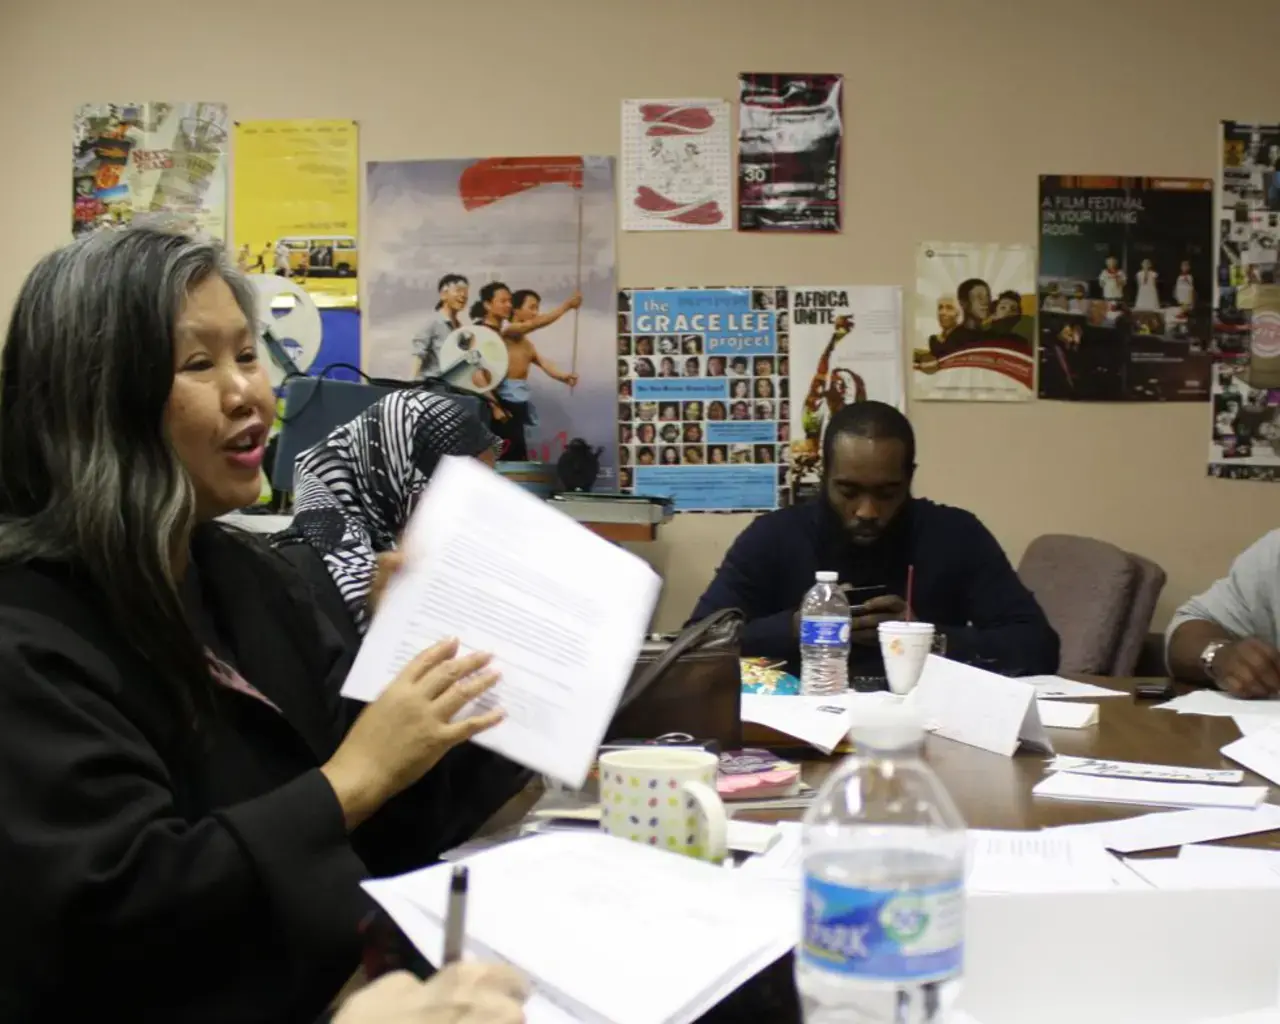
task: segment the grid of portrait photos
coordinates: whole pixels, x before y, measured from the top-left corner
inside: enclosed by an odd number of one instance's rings
[[[673,498],[677,511],[734,511],[776,507],[789,501],[785,491],[790,408],[789,339],[784,327],[787,290],[779,288],[635,290],[620,291],[617,335],[619,486],[624,493],[646,494],[645,467],[691,470],[680,474],[648,474],[650,482],[661,476],[658,492]],[[662,293],[664,306],[673,311],[666,325],[708,325],[716,330],[655,333],[634,328],[653,326],[653,318],[632,309],[633,296],[651,296]],[[690,312],[703,307],[718,310],[718,319]]]

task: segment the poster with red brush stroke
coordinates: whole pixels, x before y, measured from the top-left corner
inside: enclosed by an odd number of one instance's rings
[[[730,106],[727,101],[712,99],[622,101],[622,230],[633,231],[727,230],[732,228],[732,190]]]

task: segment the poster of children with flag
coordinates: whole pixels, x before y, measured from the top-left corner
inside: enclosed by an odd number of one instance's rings
[[[368,163],[364,269],[368,290],[362,348],[362,367],[372,377],[437,380],[482,398],[508,461],[556,461],[570,439],[579,437],[601,449],[602,487],[616,486],[616,383],[615,198],[613,158],[568,156]]]

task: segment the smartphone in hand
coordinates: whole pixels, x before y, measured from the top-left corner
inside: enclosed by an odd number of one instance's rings
[[[866,604],[874,598],[887,595],[890,591],[887,586],[880,584],[860,586],[853,586],[843,583],[840,588],[851,605],[851,613],[856,616],[866,612]]]

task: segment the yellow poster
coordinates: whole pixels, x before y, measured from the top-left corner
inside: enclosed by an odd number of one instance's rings
[[[239,267],[252,274],[272,274],[289,278],[306,290],[321,307],[354,307],[358,305],[359,243],[357,228],[359,201],[358,132],[354,120],[309,120],[240,121],[235,125],[233,160],[234,177],[233,208],[234,249]]]

